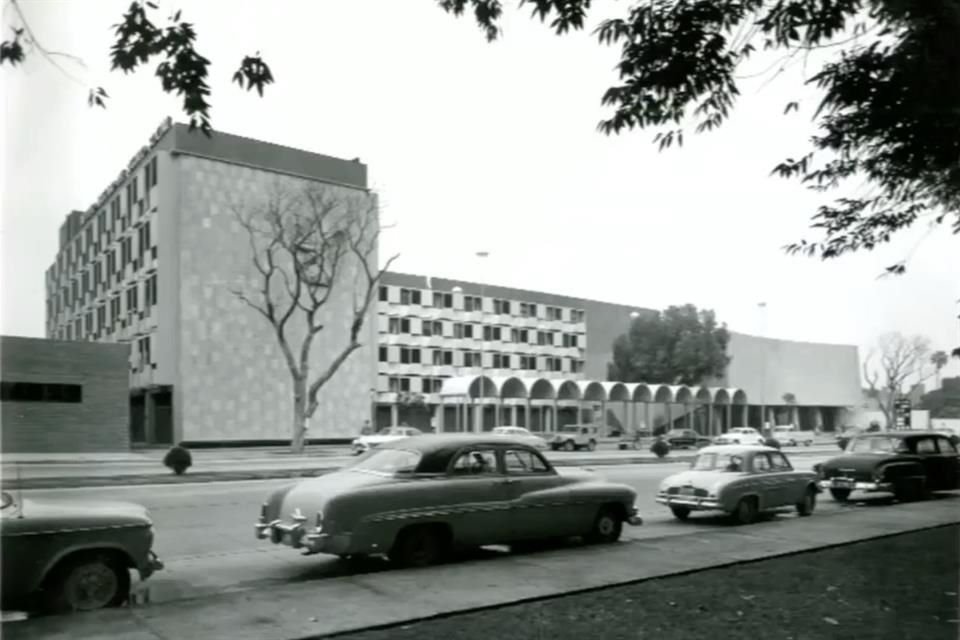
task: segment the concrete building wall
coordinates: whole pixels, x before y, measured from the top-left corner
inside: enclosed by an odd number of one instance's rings
[[[0,419],[2,423],[2,450],[7,453],[84,452],[129,451],[129,436],[128,345],[65,341],[0,336],[0,377],[5,386],[10,383],[33,383],[81,385],[81,402],[11,401],[0,402]]]
[[[251,211],[266,203],[276,189],[296,190],[307,184],[305,180],[245,166],[180,154],[176,160],[179,184],[179,253],[179,335],[177,393],[175,401],[179,406],[178,439],[191,441],[279,439],[290,438],[293,415],[292,379],[270,323],[240,300],[230,290],[243,290],[254,296],[259,282],[252,263],[248,235],[235,216],[234,210]],[[320,393],[320,407],[314,416],[307,437],[337,438],[354,435],[371,411],[369,390],[375,382],[376,347],[368,331],[364,347],[354,352]],[[346,263],[337,286],[317,319],[326,327],[315,340],[310,362],[316,374],[347,344],[354,300],[355,264]],[[288,333],[298,354],[302,327],[298,311]],[[376,308],[372,305],[366,325],[371,329]]]

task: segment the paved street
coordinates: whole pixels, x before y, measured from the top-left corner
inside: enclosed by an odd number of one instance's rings
[[[326,578],[357,572],[358,568],[326,556],[301,557],[298,552],[254,539],[252,528],[261,504],[270,491],[291,482],[291,479],[252,481],[24,491],[24,496],[66,501],[77,496],[106,500],[127,500],[141,503],[149,508],[154,519],[157,535],[155,548],[168,567],[149,580],[151,601],[160,602],[246,589],[256,586]],[[642,527],[626,527],[624,539],[641,539],[683,535],[727,527],[716,518],[694,516],[688,523],[676,522],[665,508],[655,503],[654,496],[659,481],[666,476],[686,468],[686,464],[599,466],[596,471],[613,481],[629,484],[638,491],[640,509],[646,521]],[[795,456],[796,467],[807,469],[826,456]],[[839,507],[827,498],[820,501],[819,510],[824,513],[838,511]],[[358,570],[365,572],[383,569],[386,564],[373,561]],[[778,518],[795,517],[791,513]]]

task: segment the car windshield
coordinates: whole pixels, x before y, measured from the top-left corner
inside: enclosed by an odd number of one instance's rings
[[[419,463],[421,456],[419,452],[402,449],[375,448],[357,460],[353,465],[348,467],[352,471],[390,475],[401,473],[410,473],[414,471]]]
[[[736,472],[742,471],[744,467],[744,460],[742,455],[731,453],[700,453],[691,465],[692,470],[696,470],[711,471],[709,470]]]
[[[385,427],[378,432],[378,435],[405,435],[405,430],[401,428],[395,427]]]
[[[847,445],[846,451],[850,453],[882,453],[907,452],[910,450],[903,439],[881,436],[853,438]]]

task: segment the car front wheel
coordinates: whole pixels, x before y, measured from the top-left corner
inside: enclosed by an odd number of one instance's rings
[[[564,450],[569,452],[577,450],[576,449],[576,445],[574,441],[573,440],[569,440],[564,443],[563,448]]]
[[[586,537],[587,542],[595,544],[602,543],[611,543],[616,542],[620,538],[622,531],[623,521],[619,514],[613,508],[605,507],[598,512],[590,533]]]
[[[683,521],[687,520],[690,514],[690,508],[683,506],[672,506],[671,509],[673,516],[677,519]]]
[[[816,490],[810,486],[806,491],[801,501],[797,503],[796,507],[797,511],[800,516],[811,516],[816,506]]]
[[[733,514],[734,522],[745,525],[754,523],[757,519],[758,515],[758,506],[756,498],[751,497],[747,497],[740,500]]]
[[[849,498],[851,491],[850,489],[835,489],[830,489],[830,493],[833,499],[838,502],[846,502]]]
[[[596,448],[597,444],[595,440],[590,440],[587,445],[588,452],[589,451],[594,451]]]
[[[107,607],[121,606],[129,598],[130,582],[129,572],[120,559],[108,554],[84,554],[67,560],[53,572],[48,583],[49,593],[48,605],[56,612],[90,611]]]

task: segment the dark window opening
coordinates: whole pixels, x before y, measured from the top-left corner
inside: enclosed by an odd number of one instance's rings
[[[82,403],[82,385],[70,384],[20,382],[0,382],[0,400],[7,402],[39,402],[62,403]]]

